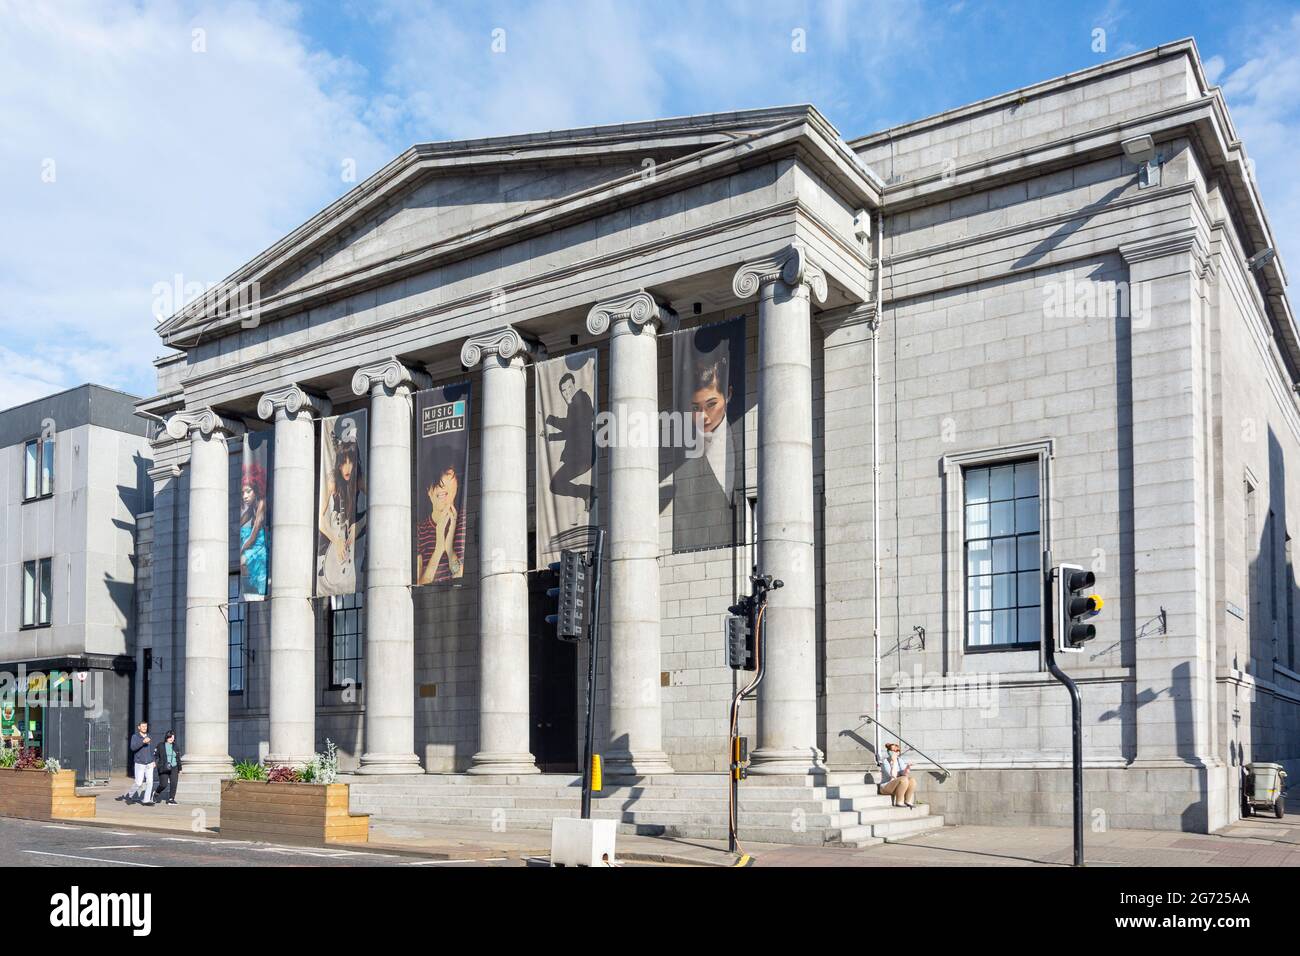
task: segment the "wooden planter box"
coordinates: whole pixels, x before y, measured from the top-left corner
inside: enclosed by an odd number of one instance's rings
[[[75,790],[76,774],[71,770],[63,770],[52,774],[44,770],[18,770],[10,768],[0,768],[0,816],[46,821],[57,819],[75,819],[94,818],[96,810],[96,798],[92,796],[79,796]]]
[[[220,814],[220,834],[222,838],[316,846],[335,843],[368,843],[369,815],[349,813],[349,788],[347,784],[270,783],[244,780],[228,780],[221,783]]]

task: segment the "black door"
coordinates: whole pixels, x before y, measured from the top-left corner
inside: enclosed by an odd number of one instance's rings
[[[558,639],[553,625],[546,622],[544,617],[554,612],[554,599],[547,596],[546,589],[556,586],[556,573],[548,570],[529,574],[530,692],[530,749],[542,771],[550,773],[577,773],[579,765],[577,742],[578,715],[577,686],[578,657],[576,644]]]

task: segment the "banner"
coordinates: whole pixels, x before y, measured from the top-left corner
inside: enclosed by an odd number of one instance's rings
[[[675,416],[683,423],[681,441],[674,441],[673,551],[681,551],[723,547],[743,543],[745,437],[744,432],[746,329],[745,317],[677,332],[673,338],[673,388]]]
[[[462,578],[464,571],[465,533],[469,483],[468,478],[470,383],[464,382],[417,392],[414,397],[416,422],[415,456],[414,561],[414,585],[450,583]]]
[[[316,596],[352,594],[363,588],[366,536],[366,470],[368,443],[367,414],[365,409],[323,419],[321,425]]]
[[[268,587],[271,523],[270,519],[273,431],[247,431],[243,442],[240,495],[239,542],[240,594],[244,601],[261,601],[266,599]]]
[[[536,503],[536,547],[538,568],[558,560],[563,549],[588,550],[594,545],[593,528],[596,521],[595,404],[597,381],[597,351],[587,350],[539,363],[535,366]]]

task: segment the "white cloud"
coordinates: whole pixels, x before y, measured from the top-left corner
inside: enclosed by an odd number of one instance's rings
[[[347,60],[311,51],[298,33],[293,7],[70,3],[31,5],[0,1],[0,112],[7,126],[0,147],[0,408],[90,379],[147,395],[154,387],[151,359],[162,351],[151,312],[154,284],[182,273],[187,281],[216,282],[351,186],[340,178],[341,161],[354,157],[360,179],[389,159],[394,150],[357,119],[366,104],[353,92],[363,78]]]
[[[1251,158],[1278,249],[1289,270],[1300,269],[1300,181],[1296,177],[1295,145],[1300,139],[1300,61],[1294,53],[1300,46],[1300,12],[1254,32],[1254,54],[1220,80],[1233,120]]]

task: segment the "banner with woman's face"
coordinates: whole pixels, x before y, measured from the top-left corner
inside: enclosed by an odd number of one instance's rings
[[[684,425],[682,439],[675,442],[673,496],[673,551],[682,551],[732,546],[743,542],[745,437],[744,432],[746,325],[744,316],[731,320],[676,332],[673,338],[673,379],[674,409]]]
[[[271,540],[271,499],[273,431],[250,431],[245,434],[242,454],[238,526],[239,542],[240,596],[246,601],[264,601],[268,593],[269,563]]]
[[[367,411],[360,410],[321,419],[316,595],[323,596],[352,594],[364,587],[366,532],[366,473],[368,442]]]
[[[469,485],[468,474],[470,405],[470,382],[463,382],[416,392],[415,397],[415,467],[413,548],[414,585],[453,583],[464,577],[465,535]]]

